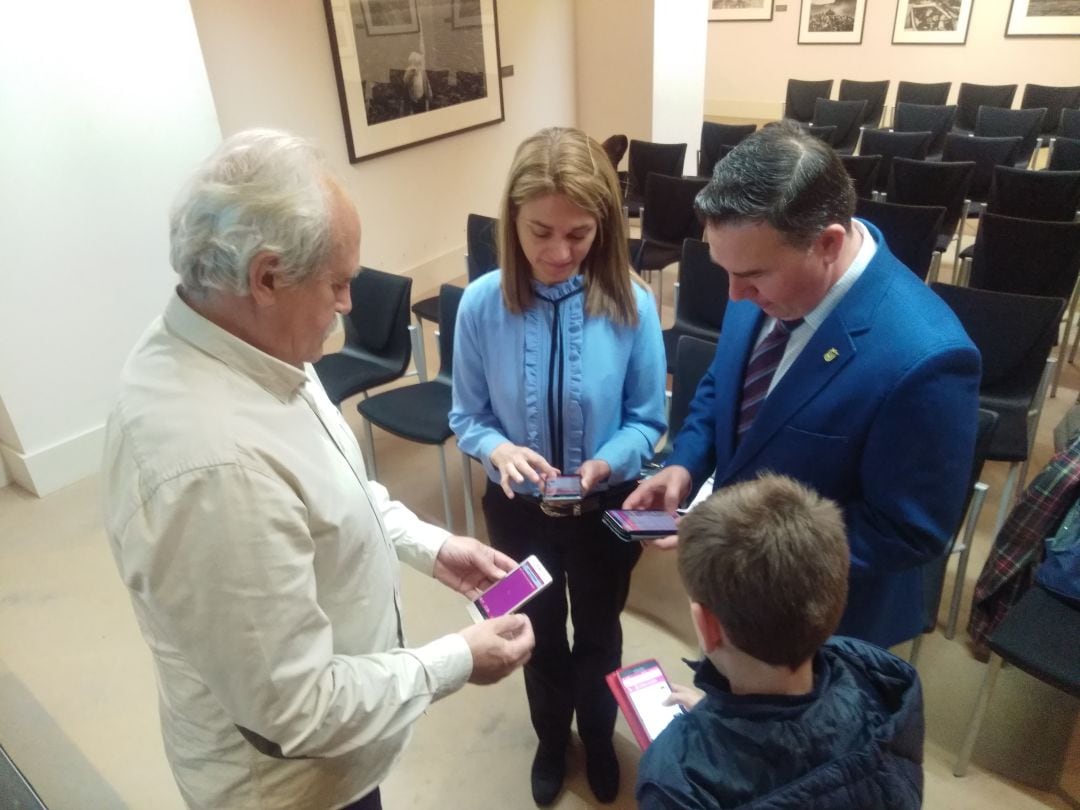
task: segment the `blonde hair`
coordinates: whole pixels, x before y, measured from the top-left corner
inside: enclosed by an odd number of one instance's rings
[[[532,270],[519,241],[516,220],[521,206],[529,200],[553,194],[561,195],[596,218],[597,226],[596,237],[581,267],[585,290],[585,312],[591,316],[606,318],[619,325],[637,325],[638,317],[628,256],[626,227],[622,215],[622,198],[617,176],[603,148],[586,134],[577,129],[552,127],[542,130],[522,143],[517,149],[506,185],[500,209],[498,240],[504,303],[511,312],[519,314],[532,306],[534,297],[531,285]]]

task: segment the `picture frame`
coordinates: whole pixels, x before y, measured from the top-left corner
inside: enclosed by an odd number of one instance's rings
[[[419,19],[417,0],[357,0],[363,14],[364,26],[370,36],[383,36],[419,32]]]
[[[394,14],[380,13],[391,7],[378,7],[377,0],[323,0],[349,159],[356,163],[505,120],[502,88],[496,0],[455,0],[450,15],[445,0],[401,0]],[[391,33],[386,27],[405,29]]]
[[[1080,36],[1080,0],[1011,0],[1005,35],[1009,37],[1036,36]]]
[[[865,18],[866,0],[801,0],[798,40],[798,44],[861,44]]]
[[[709,14],[708,18],[709,22],[726,21],[769,21],[773,19],[774,0],[710,0]]]
[[[896,14],[892,40],[892,44],[965,44],[970,23],[974,0],[897,0]]]

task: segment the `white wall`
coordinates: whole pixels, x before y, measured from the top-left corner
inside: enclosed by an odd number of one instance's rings
[[[159,310],[173,282],[167,259],[167,213],[172,197],[191,168],[221,138],[187,0],[99,0],[60,0],[51,3],[7,3],[0,33],[0,105],[3,112],[3,148],[0,152],[0,218],[5,265],[0,277],[0,397],[8,418],[0,447],[12,478],[41,495],[94,472],[99,467],[103,427],[123,360],[138,337]]]
[[[322,146],[333,168],[357,204],[362,218],[361,262],[390,272],[414,274],[414,293],[465,272],[462,260],[466,217],[470,211],[494,215],[513,152],[520,141],[544,126],[575,124],[573,9],[571,0],[503,0],[497,4],[502,63],[514,65],[514,76],[503,80],[506,121],[353,165],[348,160],[323,6],[313,0],[191,0],[222,130],[227,134],[252,126],[278,126],[312,138]]]
[[[697,172],[696,150],[700,140],[704,110],[708,0],[683,0],[678,3],[657,3],[655,8],[652,89],[652,140],[663,143],[687,143],[684,174],[693,175]]]
[[[1004,37],[1009,4],[1006,0],[975,0],[966,45],[891,45],[897,0],[869,0],[861,45],[797,45],[799,1],[787,0],[788,11],[776,13],[770,22],[717,22],[708,24],[708,52],[705,113],[721,116],[775,118],[781,114],[787,79],[835,79],[833,98],[840,79],[892,80],[888,104],[892,105],[897,81],[953,81],[953,101],[961,81],[991,84],[1020,83],[1014,106],[1018,106],[1025,82],[1072,86],[1080,81],[1080,38],[1030,37]]]

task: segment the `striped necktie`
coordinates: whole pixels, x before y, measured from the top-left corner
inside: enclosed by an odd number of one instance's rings
[[[753,351],[745,371],[738,429],[739,439],[751,425],[768,393],[771,381],[783,357],[791,332],[802,323],[802,319],[788,321],[778,320],[770,332]]]

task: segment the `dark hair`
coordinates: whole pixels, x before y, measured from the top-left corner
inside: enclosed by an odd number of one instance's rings
[[[846,604],[849,555],[843,516],[837,505],[789,477],[763,473],[759,478],[721,489],[691,511],[679,524],[678,567],[689,597],[717,616],[734,646],[748,655],[775,666],[784,665],[794,669],[810,658],[837,627]]]
[[[764,222],[776,229],[795,247],[805,247],[830,224],[839,223],[848,231],[855,208],[855,191],[849,176],[835,152],[827,144],[790,122],[785,121],[767,125],[745,139],[717,164],[712,179],[695,199],[695,211],[708,224]]]

